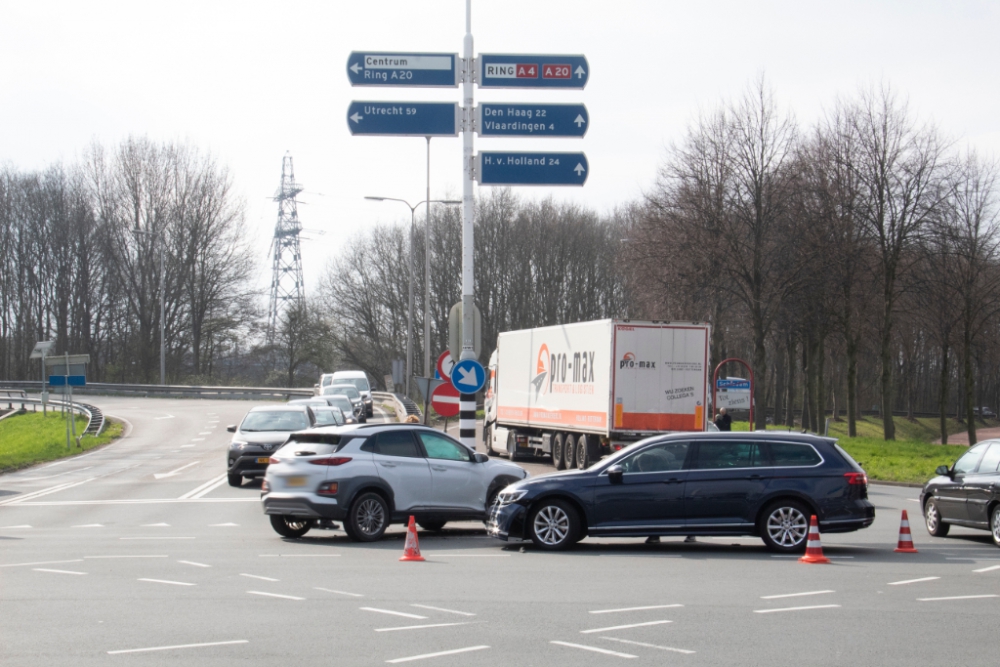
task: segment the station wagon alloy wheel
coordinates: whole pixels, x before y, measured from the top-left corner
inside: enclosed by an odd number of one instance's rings
[[[766,526],[767,535],[772,543],[783,550],[794,550],[803,544],[808,533],[809,523],[803,512],[797,507],[789,505],[782,505],[774,509],[767,517]]]
[[[536,546],[546,550],[559,550],[566,549],[580,539],[580,520],[576,510],[569,504],[560,499],[544,500],[534,512],[529,521],[528,528],[529,535]]]
[[[994,508],[991,514],[991,531],[994,542],[997,546],[1000,546],[1000,506]]]

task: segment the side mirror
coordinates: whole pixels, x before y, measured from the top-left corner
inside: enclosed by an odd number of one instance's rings
[[[479,463],[484,463],[489,461],[489,457],[483,453],[475,452],[474,455],[474,462]]]
[[[609,480],[612,484],[621,484],[623,480],[623,476],[624,470],[621,465],[614,465],[607,469]]]
[[[943,465],[936,467],[935,474],[943,476],[950,476],[950,470],[948,466]]]
[[[236,425],[228,425],[227,428],[227,432],[234,433],[235,433],[236,429]]]

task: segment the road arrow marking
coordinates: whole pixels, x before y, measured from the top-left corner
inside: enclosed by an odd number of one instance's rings
[[[578,66],[575,72],[578,78],[582,78],[584,74],[586,74],[585,70],[583,70],[582,66]]]
[[[355,63],[350,66],[350,70],[354,72],[356,74],[360,72],[363,68],[357,63]]]
[[[586,171],[582,164],[578,163],[574,170],[577,174],[579,176],[583,175],[581,174]]]
[[[185,469],[198,464],[201,461],[194,461],[168,473],[160,473],[154,474],[155,479],[161,479],[170,477],[175,476]]]
[[[351,116],[350,115],[350,119],[356,123],[358,123],[364,118],[359,113],[355,112],[356,113]]]
[[[587,121],[581,116],[583,115],[578,115],[576,119],[573,122],[577,124],[578,128],[583,126],[582,125]]]

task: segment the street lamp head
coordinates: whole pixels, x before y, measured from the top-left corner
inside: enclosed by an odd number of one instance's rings
[[[461,200],[439,200],[438,203],[440,203],[448,205],[459,205],[465,203]]]
[[[378,201],[383,201],[386,199],[383,197],[367,196],[363,197],[367,200]]]

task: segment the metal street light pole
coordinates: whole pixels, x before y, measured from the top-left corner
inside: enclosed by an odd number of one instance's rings
[[[432,378],[431,365],[430,328],[430,251],[431,247],[430,240],[431,229],[430,206],[430,152],[431,136],[426,137],[427,146],[426,157],[426,202],[425,225],[425,253],[424,280],[425,284],[424,297],[424,377]]]
[[[386,197],[366,196],[365,199],[375,201],[394,201],[402,203],[408,207],[411,211],[410,245],[409,252],[409,284],[407,326],[407,348],[405,392],[408,397],[411,392],[412,362],[413,332],[414,289],[414,248],[415,226],[415,211],[421,204],[427,204],[429,210],[430,203],[459,204],[463,202],[456,200],[433,200],[429,199],[411,205],[408,201],[400,198]],[[425,320],[429,320],[429,295],[425,295]],[[424,346],[429,349],[429,325],[425,324],[425,335]],[[425,272],[429,275],[428,258],[425,262]],[[425,362],[425,367],[429,367],[429,362]]]

